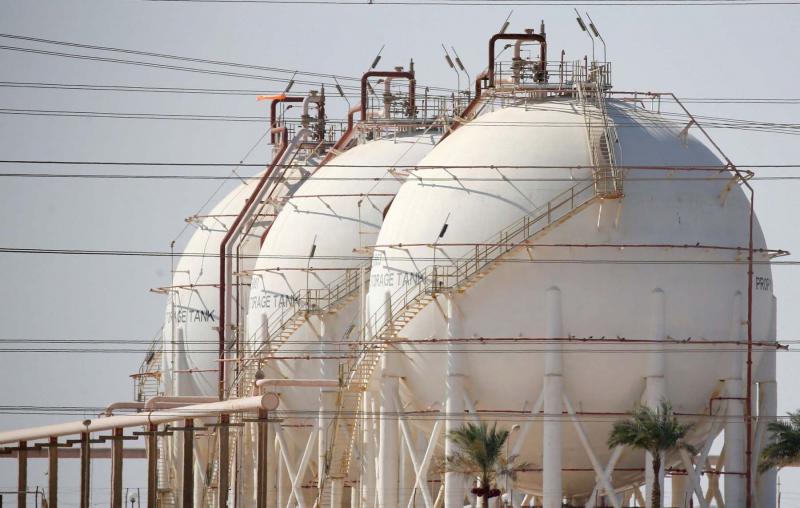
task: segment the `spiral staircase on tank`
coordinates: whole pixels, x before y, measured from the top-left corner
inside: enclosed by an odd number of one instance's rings
[[[340,376],[341,388],[338,393],[336,414],[327,454],[326,476],[320,480],[319,496],[316,504],[317,508],[339,508],[331,506],[331,480],[344,480],[348,478],[357,436],[357,419],[353,415],[358,413],[362,400],[384,351],[410,321],[440,294],[466,291],[491,272],[507,257],[517,250],[528,246],[535,238],[568,219],[598,200],[607,199],[620,199],[623,195],[623,176],[616,163],[619,140],[613,125],[609,120],[605,102],[606,83],[602,77],[605,73],[598,73],[598,78],[576,82],[576,96],[583,109],[593,170],[593,180],[576,184],[513,224],[496,233],[492,239],[477,245],[473,251],[449,265],[433,265],[426,268],[416,284],[402,286],[387,298],[387,302],[372,315],[364,325],[366,330],[373,330],[371,341],[360,350],[353,361],[344,365]]]

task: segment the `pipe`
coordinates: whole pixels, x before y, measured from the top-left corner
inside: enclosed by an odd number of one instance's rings
[[[143,409],[147,410],[164,409],[171,409],[177,407],[189,405],[216,402],[220,400],[216,397],[206,396],[156,396],[147,400],[144,404]]]
[[[495,43],[499,40],[530,41],[535,41],[540,43],[540,63],[543,69],[546,73],[547,53],[547,45],[545,36],[533,33],[521,34],[506,34],[498,33],[491,37],[489,44],[489,62],[487,74],[488,80],[488,88],[494,88],[495,84],[494,68],[495,60]]]
[[[294,147],[299,144],[300,139],[305,139],[310,131],[304,128],[297,133],[289,145],[283,142],[271,165],[264,173],[256,185],[251,196],[228,230],[220,245],[219,299],[220,303],[218,329],[218,358],[221,362],[225,360],[225,344],[227,323],[226,309],[228,300],[227,296],[230,288],[226,286],[229,251],[229,243],[238,230],[245,218],[249,216],[251,211],[260,201],[260,195],[275,169],[282,161],[290,146]],[[220,365],[218,380],[218,398],[223,400],[225,392],[225,370],[224,365]]]
[[[283,163],[283,159],[288,149],[286,144],[287,130],[285,124],[281,127],[277,127],[277,120],[275,116],[276,102],[302,102],[302,129],[297,132],[290,145],[296,148],[301,140],[305,140],[312,131],[308,128],[309,122],[308,108],[311,103],[317,103],[317,131],[321,144],[324,140],[325,100],[324,88],[319,96],[315,90],[303,98],[297,97],[279,97],[270,103],[272,122],[270,130],[272,142],[274,146],[276,133],[282,133],[280,146],[270,167],[258,183],[253,195],[246,203],[221,243],[220,276],[219,292],[220,297],[219,344],[219,359],[224,361],[225,351],[225,333],[228,321],[227,311],[228,303],[228,289],[224,286],[227,278],[228,259],[226,259],[228,243],[233,234],[238,234],[240,238],[246,238],[249,234],[254,222],[247,223],[243,232],[238,232],[243,216],[249,216],[261,201],[256,194],[260,193],[265,183],[275,170],[276,162]],[[219,399],[224,399],[225,383],[225,367],[223,363],[219,368],[218,380],[219,384],[218,393]],[[262,234],[259,246],[263,243],[270,229],[271,223]],[[239,308],[237,305],[236,316],[236,323],[240,323]],[[267,201],[272,195],[276,186],[272,186],[267,197]],[[237,256],[239,255],[240,241],[237,246]],[[285,173],[286,169],[285,165],[281,164]],[[230,285],[238,287],[238,282]],[[231,255],[234,249],[230,249]]]
[[[369,71],[364,74],[361,79],[361,100],[360,109],[362,122],[367,120],[367,93],[368,79],[371,77],[396,78],[406,78],[409,82],[409,108],[410,116],[413,116],[416,109],[415,98],[415,76],[413,71]]]
[[[302,387],[325,388],[339,388],[340,384],[338,380],[326,379],[284,379],[261,379],[256,381],[256,386],[261,387]]]
[[[486,80],[488,75],[487,71],[479,73],[475,80],[475,96],[464,110],[461,115],[455,117],[452,125],[448,131],[444,133],[440,141],[443,140],[459,127],[467,122],[474,109],[476,109],[481,101],[482,91],[482,82]]]
[[[268,408],[266,396],[260,395],[242,398],[232,399],[210,403],[185,406],[169,410],[143,412],[137,415],[123,415],[99,418],[83,421],[78,421],[0,432],[0,445],[25,440],[45,439],[52,437],[75,435],[90,432],[108,431],[117,428],[135,427],[168,423],[184,419],[189,415],[193,417],[208,417],[228,413],[248,412]]]
[[[277,105],[280,103],[299,103],[304,101],[304,97],[294,96],[284,96],[273,99],[270,104],[270,122],[271,136],[270,140],[273,145],[275,142],[275,138],[273,130],[277,125]]]
[[[136,410],[140,410],[144,409],[144,402],[134,402],[120,401],[108,405],[103,412],[97,416],[111,416],[115,410],[127,410],[131,409]]]

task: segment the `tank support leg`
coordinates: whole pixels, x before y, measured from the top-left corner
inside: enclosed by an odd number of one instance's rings
[[[376,454],[374,410],[373,405],[373,394],[368,391],[364,393],[362,403],[363,407],[362,416],[362,430],[363,434],[362,447],[361,473],[360,494],[360,507],[365,508],[375,505],[376,486],[375,465]]]
[[[337,389],[321,388],[319,392],[318,408],[317,469],[317,478],[326,480],[320,488],[333,489],[333,485],[327,475],[326,459],[328,450],[328,430],[332,428],[333,420],[331,414],[335,411]],[[320,359],[320,379],[336,379],[338,374],[337,369],[337,360],[325,357],[336,355],[336,347],[333,342],[334,338],[330,332],[326,315],[319,315],[317,335],[320,342],[318,348]],[[333,493],[331,489],[332,507],[341,508],[341,499],[337,505],[332,498]],[[322,492],[318,492],[321,497]]]
[[[579,420],[577,414],[567,396],[563,394],[563,402],[573,424],[580,441],[590,461],[594,471],[614,508],[621,508],[620,504],[609,478],[606,474],[596,456],[583,426]]]
[[[665,360],[663,348],[657,346],[648,356],[648,363],[643,404],[650,408],[657,409],[666,396],[665,373]],[[657,340],[664,340],[666,336],[665,309],[665,295],[663,290],[657,288],[651,293],[653,323],[652,324],[652,339]],[[655,478],[653,470],[653,456],[647,452],[645,461],[646,497],[647,508],[651,508],[651,495],[654,483],[658,481],[662,492],[664,492],[664,456],[661,462],[662,466],[659,473],[659,477]]]
[[[725,384],[728,409],[724,436],[726,453],[724,463],[725,476],[724,487],[724,498],[726,506],[745,506],[745,443],[746,431],[744,419],[744,383],[742,379],[743,361],[743,356],[741,352],[731,352],[728,375],[725,380]],[[742,333],[742,296],[738,291],[734,298],[730,340],[741,341]]]
[[[287,467],[284,460],[276,462],[276,508],[284,507],[287,502],[286,486],[287,474]],[[277,428],[280,424],[276,424],[275,439],[276,455],[282,456],[283,452],[282,445],[280,442],[278,435]]]
[[[777,414],[776,352],[774,348],[763,353],[759,371],[758,396],[757,444],[754,454],[754,461],[757,461],[763,447],[767,445],[770,437],[766,427],[770,421],[774,421]],[[777,471],[773,469],[758,475],[756,479],[756,489],[757,501],[756,505],[760,508],[775,508],[777,500]],[[770,331],[768,339],[776,340],[776,300],[773,296],[772,302]],[[757,464],[753,464],[753,470],[757,471]]]
[[[545,355],[544,397],[543,448],[543,508],[562,508],[562,458],[561,454],[562,444],[562,424],[561,420],[563,391],[562,384],[562,371],[561,344],[558,340],[548,343]],[[561,304],[561,294],[558,288],[552,287],[547,290],[546,299],[546,336],[553,339],[563,338]]]
[[[306,506],[302,490],[302,483],[310,462],[313,448],[316,443],[317,433],[317,428],[312,429],[299,464],[295,470],[289,455],[289,451],[280,422],[274,425],[276,433],[275,436],[280,444],[281,456],[287,471],[291,487],[287,504],[291,503],[292,497],[294,497],[296,504],[299,508],[305,508]]]
[[[400,409],[394,406],[394,401],[399,391],[399,378],[395,369],[397,355],[390,353],[383,355],[383,374],[381,392],[380,448],[378,452],[379,456],[380,472],[378,476],[378,508],[397,508],[399,501],[398,489],[399,481],[398,458],[399,454],[398,423],[394,415]]]
[[[465,410],[465,395],[464,384],[466,372],[463,355],[460,351],[460,346],[450,339],[457,338],[460,334],[460,319],[457,306],[453,295],[449,295],[447,302],[447,336],[448,342],[445,414],[445,435],[455,430],[461,425],[461,418]],[[445,477],[444,504],[445,508],[462,508],[464,504],[464,476],[458,472],[446,470]],[[457,446],[447,438],[445,444],[445,456],[449,457],[458,452]]]
[[[427,478],[428,469],[432,460],[442,425],[440,420],[436,421],[423,457],[419,457],[414,445],[410,430],[404,417],[401,413],[399,419],[399,423],[405,445],[411,458],[412,463],[415,475],[415,482],[411,491],[415,492],[419,489],[422,495],[426,508],[433,508],[433,502],[428,485]],[[399,400],[395,399],[395,407],[401,407]]]
[[[609,482],[610,482],[614,468],[621,455],[625,448],[619,446],[614,449],[605,469],[603,477],[607,478]],[[591,496],[585,504],[587,508],[595,507],[597,498],[603,486],[602,480],[599,477]]]
[[[674,474],[671,478],[671,486],[672,506],[679,508],[688,508],[687,495],[687,476]]]

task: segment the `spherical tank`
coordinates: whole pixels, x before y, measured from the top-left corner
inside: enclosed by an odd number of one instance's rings
[[[250,180],[237,186],[207,212],[190,219],[197,228],[188,241],[184,250],[174,267],[172,285],[167,289],[169,297],[162,336],[165,353],[163,360],[164,392],[168,395],[193,396],[216,396],[218,392],[218,380],[219,272],[219,250],[222,240],[252,194],[256,179],[262,177],[261,173]],[[287,175],[277,194],[290,195],[298,187],[308,172],[303,166],[298,165],[287,171]],[[253,267],[259,246],[258,241],[237,242],[240,258],[240,270],[245,271]]]
[[[383,223],[373,257],[367,310],[374,334],[384,322],[388,304],[423,278],[436,282],[431,265],[464,267],[482,262],[480,254],[509,240],[500,233],[527,216],[528,245],[510,250],[498,263],[487,263],[470,283],[453,293],[450,335],[463,340],[455,345],[424,343],[447,335],[446,306],[430,304],[417,312],[396,338],[398,345],[387,353],[383,365],[404,378],[410,406],[418,410],[446,407],[449,347],[451,367],[464,376],[465,395],[483,419],[507,426],[514,420],[535,422],[523,435],[519,458],[532,466],[517,479],[518,489],[541,493],[542,435],[541,405],[536,416],[524,415],[541,403],[547,358],[557,358],[565,398],[574,410],[595,455],[603,465],[611,455],[606,444],[612,423],[643,400],[654,362],[663,361],[664,395],[683,416],[707,414],[711,397],[719,394],[720,381],[743,372],[742,346],[720,347],[715,341],[741,341],[747,338],[749,200],[720,159],[672,118],[617,101],[608,101],[608,113],[619,139],[614,148],[624,184],[624,198],[600,199],[593,183],[589,131],[581,104],[561,98],[506,107],[484,114],[451,134],[420,162],[422,168],[403,184]],[[573,423],[564,417],[561,444],[564,496],[585,496],[592,492],[596,476]],[[772,294],[769,264],[755,264],[752,332],[754,340],[770,339]],[[613,478],[616,485],[626,485],[642,477],[642,454],[625,451]],[[710,430],[701,416],[689,439],[698,443]],[[752,235],[756,250],[766,248],[763,236],[756,220]],[[714,166],[717,171],[682,170],[689,167]]]
[[[264,362],[265,378],[292,379],[337,379],[339,359],[350,350],[349,341],[359,340],[361,310],[360,269],[369,265],[370,248],[377,238],[385,212],[405,177],[395,167],[414,165],[431,150],[440,135],[417,132],[389,138],[366,141],[348,150],[317,170],[286,203],[265,238],[253,274],[247,319],[247,339],[252,350],[271,350],[281,360]],[[282,387],[272,390],[280,393],[280,411],[290,411],[301,417],[293,417],[286,412],[286,439],[302,448],[309,429],[296,426],[316,420],[316,412],[320,407],[320,390],[312,387]],[[329,297],[329,291],[342,291],[345,298]],[[295,317],[300,317],[294,327],[290,324]],[[324,361],[316,361],[321,357],[331,357]]]

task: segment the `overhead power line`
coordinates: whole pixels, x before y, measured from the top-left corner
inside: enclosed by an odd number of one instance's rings
[[[325,78],[329,79],[333,78],[352,81],[357,81],[361,78],[350,76],[326,74],[322,73],[268,66],[249,64],[220,60],[197,58],[164,53],[142,51],[98,45],[93,45],[47,39],[21,35],[0,33],[0,38],[12,39],[45,44],[112,52],[189,62],[248,69],[301,75]]]
[[[50,56],[148,67],[221,76],[263,80],[286,84],[291,81],[296,84],[317,87],[321,85],[327,85],[333,89],[339,88],[360,91],[360,85],[340,84],[337,80],[356,82],[360,81],[360,77],[321,73],[216,60],[205,59],[103,46],[90,45],[9,34],[0,34],[1,38],[99,51],[104,51],[186,62],[288,74],[288,76],[274,76],[217,70],[206,68],[192,67],[147,61],[105,57],[101,56],[70,53],[16,46],[0,45],[0,50],[15,51]],[[417,88],[448,92],[456,91],[446,87],[428,86],[417,82]],[[318,79],[313,81],[293,78],[295,74]]]
[[[125,174],[35,173],[0,173],[0,178],[30,178],[92,180],[179,180],[202,181],[255,181],[261,178],[257,176],[248,177],[240,176],[166,174]],[[425,182],[538,182],[589,182],[594,180],[589,178],[575,178],[499,177],[495,178],[475,177],[468,177],[446,178],[421,178]],[[639,177],[627,176],[625,181],[670,182],[688,181],[697,182],[730,182],[731,176],[721,175],[712,177],[680,177],[676,176],[656,177]],[[330,177],[314,176],[315,181],[374,181],[394,179],[390,176],[379,177]],[[776,176],[754,176],[747,181],[800,181],[800,175],[780,175]],[[375,194],[363,193],[341,196],[352,198],[375,196]],[[302,195],[287,197],[287,199],[293,199],[305,197]],[[320,198],[333,198],[337,196],[313,196]],[[663,171],[667,171],[671,168],[664,168]]]
[[[264,80],[279,83],[287,83],[289,78],[216,70],[203,68],[182,66],[152,62],[104,57],[52,51],[21,47],[0,45],[0,50],[16,51],[43,55],[94,61],[132,65],[155,68],[212,75],[230,77]],[[315,87],[320,85],[320,81],[295,80],[296,83]],[[358,88],[351,85],[342,85],[343,88],[353,89]],[[333,82],[327,83],[333,87]]]
[[[196,162],[128,161],[88,161],[66,160],[28,160],[0,159],[0,164],[29,165],[56,165],[121,166],[215,167],[229,166],[234,165],[238,167],[264,167],[270,163]],[[452,169],[555,169],[573,170],[581,168],[573,165],[514,165],[494,164],[490,165],[474,164],[452,165],[409,165],[397,164],[390,167],[399,170]],[[713,165],[617,165],[621,169],[651,170],[658,171],[667,170],[717,172],[727,170],[723,164]],[[767,169],[790,168],[800,168],[800,163],[749,164],[739,163],[739,168],[758,168]],[[388,164],[344,164],[328,163],[324,167],[369,168],[386,168]],[[285,164],[275,167],[287,167],[293,165]]]
[[[35,82],[22,82],[4,81],[0,83],[0,88],[61,90],[78,91],[126,92],[161,93],[185,94],[223,95],[246,96],[253,96],[283,93],[283,89],[225,89],[203,88],[173,87],[140,86],[124,85],[102,85],[80,84]],[[327,95],[327,99],[337,99],[342,96],[338,94]],[[358,97],[359,93],[345,93],[345,96],[353,98]]]
[[[26,109],[0,108],[0,114],[30,116],[94,118],[152,120],[251,122],[266,122],[265,118],[258,116],[192,114],[111,112],[99,111]],[[800,123],[789,123],[767,122],[736,118],[714,117],[699,117],[704,120],[703,128],[763,132],[792,135],[800,135]],[[526,121],[506,122],[486,121],[479,118],[470,122],[467,126],[497,128],[505,127],[566,128],[584,127],[584,121]],[[663,120],[632,119],[614,123],[616,129],[639,128],[648,126],[681,128],[686,126],[683,120],[676,118]],[[344,119],[329,119],[327,121],[344,123]]]
[[[724,266],[733,265],[749,265],[748,260],[680,259],[661,260],[653,259],[588,259],[584,258],[570,259],[546,258],[498,258],[495,262],[506,264],[566,264],[589,265],[712,265]],[[219,258],[219,254],[212,252],[186,252],[178,254],[166,251],[128,250],[70,249],[17,247],[0,247],[0,254],[62,255],[77,256],[109,256],[170,258],[174,257],[193,258]],[[373,259],[372,255],[318,255],[314,259],[320,261],[358,261],[367,262]],[[308,260],[308,255],[289,255],[257,254],[237,256],[242,259]],[[800,261],[782,260],[757,260],[752,262],[757,265],[792,266],[800,266]],[[313,266],[302,267],[302,271],[328,270],[345,271],[339,264],[331,267]],[[383,255],[382,260],[407,262],[410,257]],[[414,256],[413,260],[422,262],[433,261],[441,261],[441,257]],[[277,266],[273,268],[264,268],[265,271],[281,272],[294,269]],[[614,248],[609,246],[594,246],[590,244],[582,247]],[[533,244],[529,247],[544,247],[541,245]]]
[[[759,0],[610,0],[580,0],[576,1],[564,0],[428,0],[364,0],[360,1],[352,0],[143,0],[150,2],[229,4],[271,4],[304,5],[407,5],[434,6],[440,5],[461,6],[566,6],[645,6],[649,7],[662,6],[791,6],[799,5],[798,1],[787,0],[781,1]]]
[[[99,84],[38,82],[16,81],[0,81],[0,88],[39,89],[78,91],[125,92],[160,93],[252,96],[283,93],[283,89],[230,89],[154,86]],[[681,97],[681,102],[685,104],[747,104],[770,105],[800,105],[800,98],[759,97]],[[352,98],[361,96],[354,92],[344,94]],[[661,101],[672,102],[670,97],[661,97]],[[336,98],[341,97],[338,93],[327,98]]]

